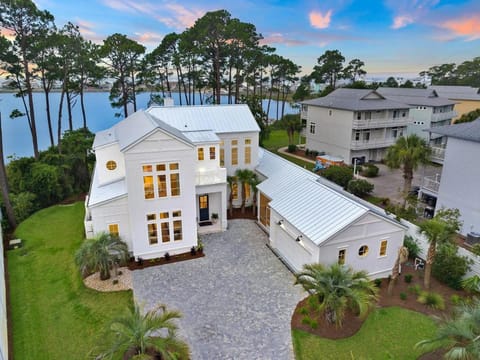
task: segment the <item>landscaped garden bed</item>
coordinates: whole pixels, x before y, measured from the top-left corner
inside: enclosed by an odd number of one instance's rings
[[[195,252],[190,251],[190,252],[173,255],[165,256],[157,258],[151,259],[136,259],[132,258],[127,264],[128,269],[133,271],[150,267],[155,266],[169,264],[199,258],[206,256],[205,255],[202,249],[202,251],[195,250]]]

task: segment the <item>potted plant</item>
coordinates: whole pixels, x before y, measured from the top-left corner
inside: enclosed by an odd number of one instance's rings
[[[203,253],[203,243],[199,240],[198,239],[198,244],[196,248],[196,251],[201,254]]]
[[[218,221],[219,215],[218,217],[218,213],[212,213],[211,216],[212,221],[214,224]]]

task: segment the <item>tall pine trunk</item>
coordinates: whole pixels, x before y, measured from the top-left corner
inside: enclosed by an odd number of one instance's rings
[[[87,129],[87,123],[85,106],[84,101],[84,93],[83,84],[80,89],[80,100],[81,108],[83,123],[83,128],[86,129]]]
[[[5,208],[7,219],[9,225],[12,230],[16,228],[16,222],[14,212],[9,196],[9,191],[8,182],[4,160],[3,146],[3,142],[2,123],[1,112],[0,114],[0,184],[3,202]]]
[[[65,90],[63,87],[62,90],[59,105],[58,115],[57,132],[57,136],[58,152],[61,153],[61,140],[62,124],[63,104],[64,99],[65,95]]]
[[[73,131],[73,120],[72,107],[72,103],[71,94],[67,88],[65,93],[67,101],[67,108],[68,116],[69,130],[72,131]]]

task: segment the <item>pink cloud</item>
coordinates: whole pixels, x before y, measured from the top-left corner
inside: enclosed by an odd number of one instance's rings
[[[142,33],[135,33],[134,41],[135,40],[143,44],[150,45],[158,45],[161,41],[163,39],[164,35],[158,33],[152,32],[146,32]]]
[[[165,4],[164,7],[169,10],[170,16],[167,17],[155,16],[155,18],[169,27],[178,29],[183,30],[192,26],[198,18],[202,17],[206,12],[205,10],[195,9],[188,9],[184,6],[171,3],[173,4]]]
[[[91,22],[80,19],[77,19],[75,22],[78,27],[80,32],[85,39],[90,40],[95,43],[101,43],[104,38],[103,36],[99,34],[94,30],[97,26],[97,25]]]
[[[440,24],[440,27],[450,30],[453,34],[457,36],[466,37],[468,41],[476,40],[480,38],[480,19],[479,14],[475,16],[460,19],[448,20]]]
[[[393,29],[399,29],[408,25],[414,22],[414,20],[412,17],[403,15],[404,16],[398,16],[394,17],[393,23],[391,27]]]
[[[10,41],[14,41],[15,39],[15,32],[12,30],[7,29],[3,28],[4,29],[0,29],[0,34],[4,36],[5,36],[6,39]]]
[[[265,36],[260,42],[261,45],[280,44],[290,46],[297,46],[309,44],[304,40],[301,40],[290,38],[285,37],[283,34],[279,33],[272,33],[272,34]]]
[[[319,29],[324,29],[329,27],[331,19],[332,12],[333,11],[329,10],[324,14],[320,13],[322,12],[315,11],[311,11],[309,14],[310,23],[312,27]]]

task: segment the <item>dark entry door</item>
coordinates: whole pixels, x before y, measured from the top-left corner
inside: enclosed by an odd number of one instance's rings
[[[200,195],[199,198],[199,221],[205,221],[209,220],[209,208],[208,195]]]

